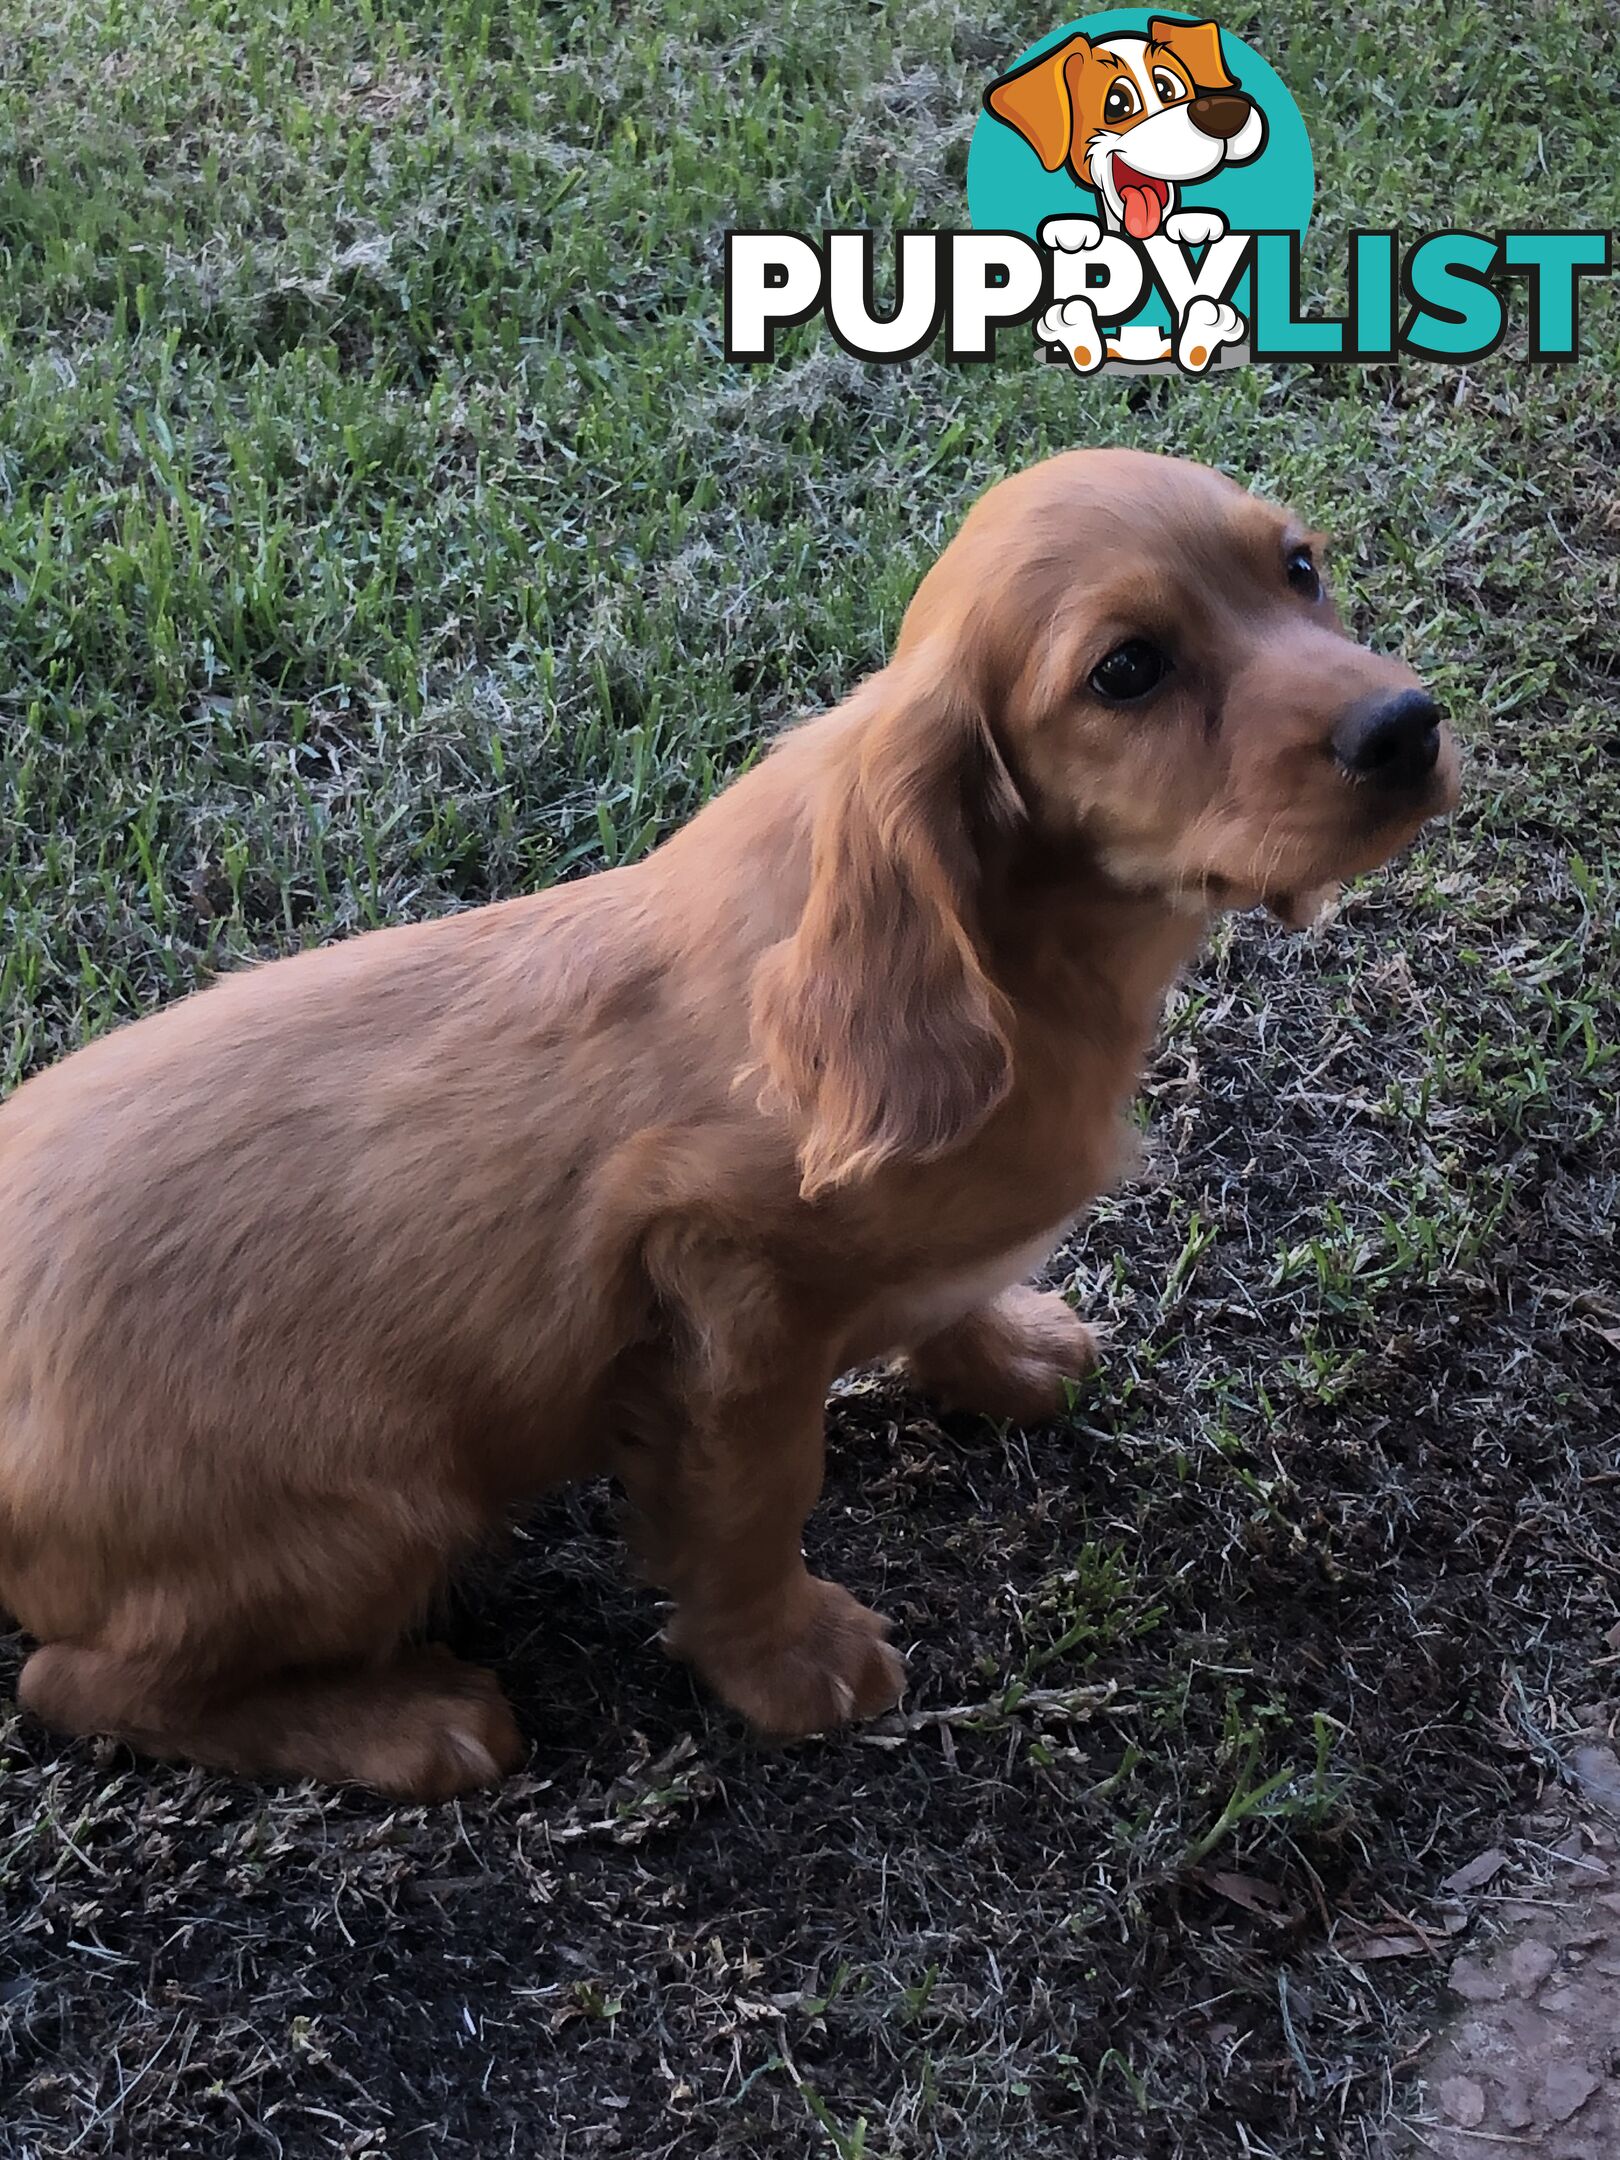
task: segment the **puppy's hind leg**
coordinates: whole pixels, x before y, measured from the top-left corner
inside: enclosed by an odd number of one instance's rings
[[[377,1488],[312,1502],[283,1494],[204,1539],[179,1539],[121,1556],[121,1581],[99,1608],[35,1607],[33,1624],[44,1640],[22,1669],[18,1700],[46,1723],[72,1734],[116,1736],[141,1752],[232,1772],[358,1784],[425,1802],[492,1781],[518,1761],[522,1749],[509,1711],[490,1675],[458,1663],[445,1650],[401,1647],[438,1590],[449,1555],[469,1543],[478,1526],[470,1508],[421,1489],[407,1508],[398,1492]],[[109,1567],[81,1549],[78,1572],[83,1580],[106,1579]]]
[[[141,1752],[231,1772],[362,1785],[396,1797],[430,1803],[496,1781],[519,1763],[524,1749],[494,1677],[436,1648],[399,1652],[382,1664],[286,1671],[245,1683],[221,1676],[206,1684],[179,1682],[152,1656],[130,1658],[106,1649],[54,1642],[36,1651],[23,1668],[18,1700],[47,1724],[75,1734],[117,1736]]]
[[[1068,1383],[1079,1380],[1096,1365],[1098,1352],[1095,1335],[1058,1293],[1021,1286],[1008,1290],[907,1352],[903,1363],[918,1386],[946,1406],[1029,1424],[1059,1413],[1066,1405]]]

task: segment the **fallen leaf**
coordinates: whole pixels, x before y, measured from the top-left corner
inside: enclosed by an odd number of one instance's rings
[[[1477,1856],[1442,1881],[1439,1888],[1446,1894],[1455,1896],[1484,1887],[1508,1864],[1508,1856],[1498,1848],[1491,1848]]]
[[[1274,1884],[1253,1876],[1229,1870],[1214,1870],[1200,1873],[1198,1878],[1207,1888],[1241,1908],[1273,1921],[1284,1922],[1294,1916],[1282,1891]]]
[[[1335,1946],[1347,1960],[1358,1963],[1375,1962],[1409,1956],[1432,1954],[1433,1944],[1412,1933],[1394,1930],[1384,1930],[1357,1935],[1335,1937]]]
[[[1407,1956],[1436,1955],[1448,1938],[1461,1932],[1468,1925],[1466,1914],[1459,1908],[1453,1908],[1439,1915],[1437,1922],[1412,1923],[1377,1929],[1361,1929],[1351,1922],[1334,1937],[1334,1945],[1346,1958],[1359,1963],[1373,1962]]]

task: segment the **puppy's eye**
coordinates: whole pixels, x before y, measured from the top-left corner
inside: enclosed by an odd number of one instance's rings
[[[1313,603],[1319,601],[1323,595],[1322,581],[1310,549],[1301,546],[1290,552],[1285,561],[1285,573],[1290,587],[1302,597]]]
[[[1155,90],[1161,100],[1166,104],[1177,102],[1185,97],[1186,89],[1178,77],[1161,68],[1155,71],[1152,78]]]
[[[1110,703],[1127,703],[1143,698],[1160,685],[1170,671],[1170,662],[1164,651],[1148,639],[1129,639],[1109,653],[1090,674],[1089,685],[1097,696]]]
[[[1133,85],[1121,79],[1115,81],[1108,92],[1103,109],[1103,116],[1106,121],[1117,122],[1130,117],[1140,109],[1140,102]]]

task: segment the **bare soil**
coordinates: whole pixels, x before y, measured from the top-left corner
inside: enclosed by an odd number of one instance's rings
[[[1458,2009],[1427,2059],[1407,2150],[1443,2160],[1491,2160],[1491,2155],[1534,2154],[1541,2160],[1613,2160],[1620,2151],[1620,1759],[1606,1739],[1591,1738],[1571,1752],[1570,1766],[1583,1805],[1540,1815],[1524,1827],[1552,1862],[1539,1881],[1503,1898],[1488,1940],[1455,1958],[1447,1988]],[[1484,1855],[1483,1868],[1507,1856]]]
[[[626,1580],[606,1491],[548,1501],[460,1595],[446,1625],[456,1648],[499,1668],[534,1748],[529,1768],[490,1797],[434,1811],[302,1788],[268,1791],[54,1739],[8,1710],[0,1730],[2,2152],[11,2155],[331,2154],[936,2155],[1172,2160],[1366,2153],[1445,2006],[1444,1977],[1482,1908],[1445,1887],[1595,1741],[1585,1713],[1614,1628],[1616,1353],[1598,1254],[1607,1129],[1506,1141],[1514,1210],[1489,1253],[1448,1245],[1431,1264],[1300,1285],[1277,1260],[1391,1173],[1386,1076],[1420,1060],[1421,1013],[1374,987],[1399,945],[1389,899],[1373,893],[1309,944],[1248,924],[1201,963],[1148,1081],[1153,1136],[1146,1173],[1089,1224],[1064,1264],[1113,1346],[1068,1419],[1028,1432],[935,1415],[887,1378],[856,1381],[832,1405],[832,1471],[811,1557],[894,1617],[913,1672],[907,1713],[872,1730],[788,1751],[753,1744],[656,1650],[657,1608]],[[1376,1028],[1338,1017],[1370,999]],[[23,1646],[4,1646],[1,1697]]]

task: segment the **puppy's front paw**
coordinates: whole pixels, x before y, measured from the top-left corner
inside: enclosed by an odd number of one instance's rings
[[[1177,345],[1177,360],[1185,370],[1202,373],[1223,347],[1242,339],[1246,326],[1243,318],[1233,306],[1198,295],[1189,304],[1181,325]]]
[[[906,1361],[916,1382],[945,1407],[1032,1424],[1064,1411],[1068,1386],[1090,1372],[1099,1360],[1095,1332],[1078,1316],[1059,1293],[1022,1286],[1007,1292],[912,1352]]]
[[[1049,345],[1061,347],[1075,369],[1082,374],[1090,374],[1103,364],[1106,354],[1094,307],[1085,298],[1073,298],[1049,307],[1036,324],[1036,335]]]
[[[1082,217],[1064,216],[1045,219],[1038,229],[1039,243],[1046,248],[1063,252],[1092,251],[1101,244],[1102,226],[1096,221]]]
[[[1068,1387],[1094,1370],[1100,1358],[1096,1334],[1059,1293],[1026,1290],[1009,1294],[1009,1305],[1015,1324],[1008,1360],[1000,1376],[999,1395],[1002,1415],[1023,1423],[1062,1412],[1068,1402]]]
[[[1177,212],[1165,221],[1164,232],[1173,241],[1181,245],[1196,246],[1207,244],[1223,236],[1227,230],[1226,220],[1216,211],[1189,211]]]
[[[887,1640],[888,1623],[837,1585],[806,1576],[777,1624],[728,1636],[711,1626],[690,1637],[678,1614],[666,1639],[674,1654],[689,1658],[716,1693],[761,1732],[781,1737],[801,1737],[876,1715],[894,1706],[904,1689],[904,1661]]]

